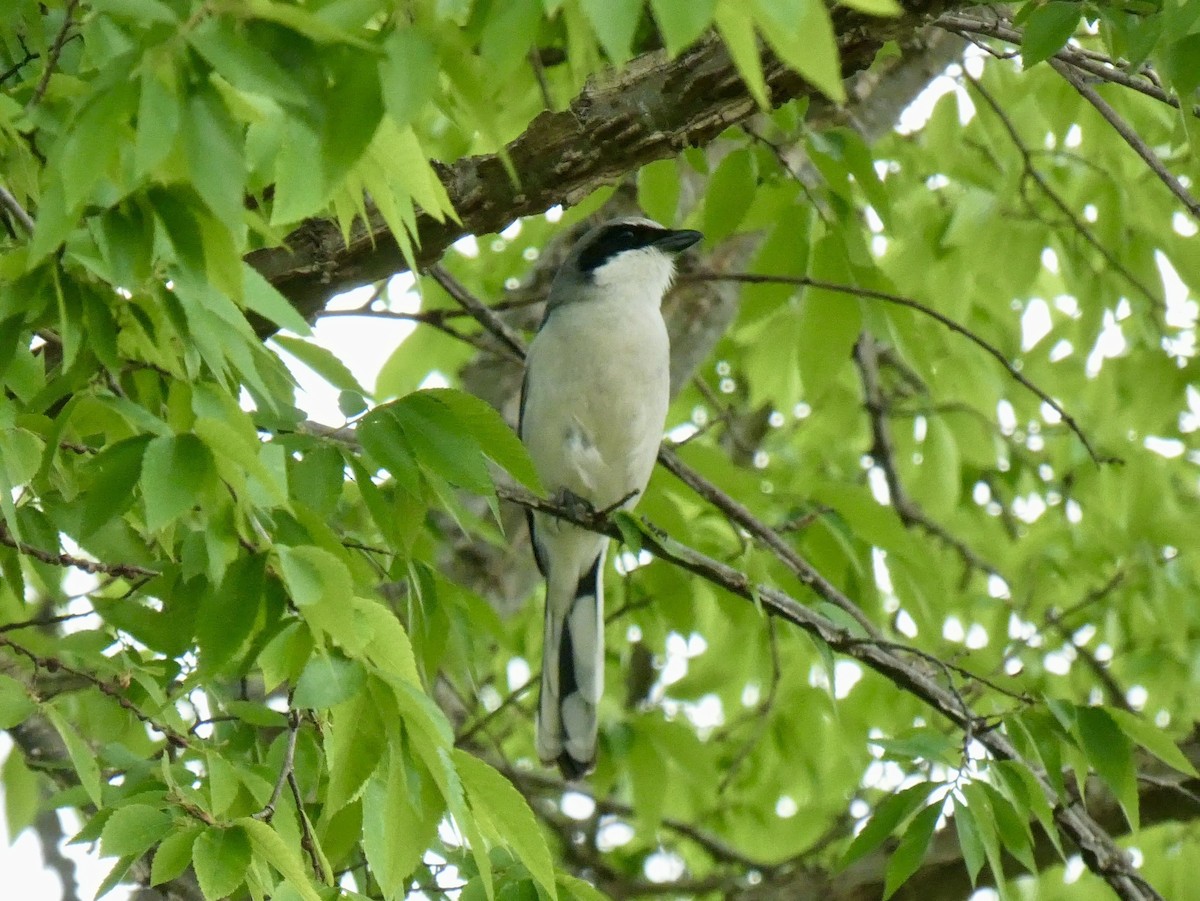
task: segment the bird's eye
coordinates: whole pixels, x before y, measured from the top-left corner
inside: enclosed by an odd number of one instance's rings
[[[622,228],[617,231],[615,236],[620,243],[624,245],[632,245],[636,240],[636,236],[633,230],[628,228]]]

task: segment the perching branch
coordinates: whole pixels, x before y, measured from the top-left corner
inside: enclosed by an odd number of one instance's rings
[[[1158,892],[1135,870],[1127,854],[1114,843],[1110,835],[1081,806],[1058,796],[1040,769],[1022,758],[1006,737],[995,729],[981,729],[982,719],[972,711],[956,688],[942,685],[931,671],[904,658],[907,652],[922,653],[888,641],[864,638],[837,624],[774,586],[753,583],[744,573],[677,542],[647,523],[642,535],[644,546],[658,557],[684,569],[794,625],[829,646],[834,651],[856,660],[918,699],[959,728],[971,732],[995,759],[1017,761],[1034,773],[1055,810],[1055,820],[1063,835],[1078,846],[1087,867],[1106,881],[1119,898],[1129,901],[1162,901]],[[616,538],[619,532],[611,522],[561,507],[518,487],[500,487],[500,497],[530,509],[554,516]],[[852,600],[814,571],[812,579],[805,582],[819,597],[845,610],[858,608]],[[706,494],[720,501],[721,509],[738,507],[737,502],[698,476]]]

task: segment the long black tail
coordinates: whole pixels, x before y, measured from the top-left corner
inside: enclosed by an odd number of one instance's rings
[[[603,686],[604,651],[602,574],[605,555],[603,549],[588,572],[575,586],[557,584],[548,578],[546,604],[543,661],[539,707],[537,744],[540,758],[545,762],[556,762],[566,779],[577,779],[591,772],[595,762],[598,724],[597,709]]]

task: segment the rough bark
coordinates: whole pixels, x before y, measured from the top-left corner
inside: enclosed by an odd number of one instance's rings
[[[505,149],[519,180],[514,184],[497,153],[471,157],[437,167],[460,221],[439,222],[425,214],[419,217],[418,265],[434,263],[454,240],[466,234],[492,234],[519,217],[542,212],[556,204],[571,206],[601,186],[614,183],[646,163],[672,156],[688,146],[705,146],[722,131],[753,116],[758,110],[722,43],[712,35],[670,61],[659,50],[637,58],[618,73],[591,81],[565,111],[542,113]],[[335,221],[310,219],[288,236],[285,247],[256,251],[247,257],[306,317],[316,313],[336,293],[381,279],[408,267],[379,213],[369,207],[367,222],[357,221],[346,244]],[[849,77],[868,70],[884,42],[910,43],[928,20],[947,6],[940,0],[909,0],[904,14],[894,19],[875,19],[840,10],[834,15],[844,73]],[[816,94],[815,89],[766,53],[763,70],[773,105]]]

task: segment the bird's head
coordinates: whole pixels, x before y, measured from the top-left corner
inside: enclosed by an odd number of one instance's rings
[[[610,291],[635,290],[654,295],[657,302],[669,286],[674,275],[674,263],[676,255],[701,240],[703,236],[699,231],[669,229],[652,220],[639,217],[621,217],[604,223],[590,230],[577,243],[563,264],[559,278],[572,283],[592,286]]]

